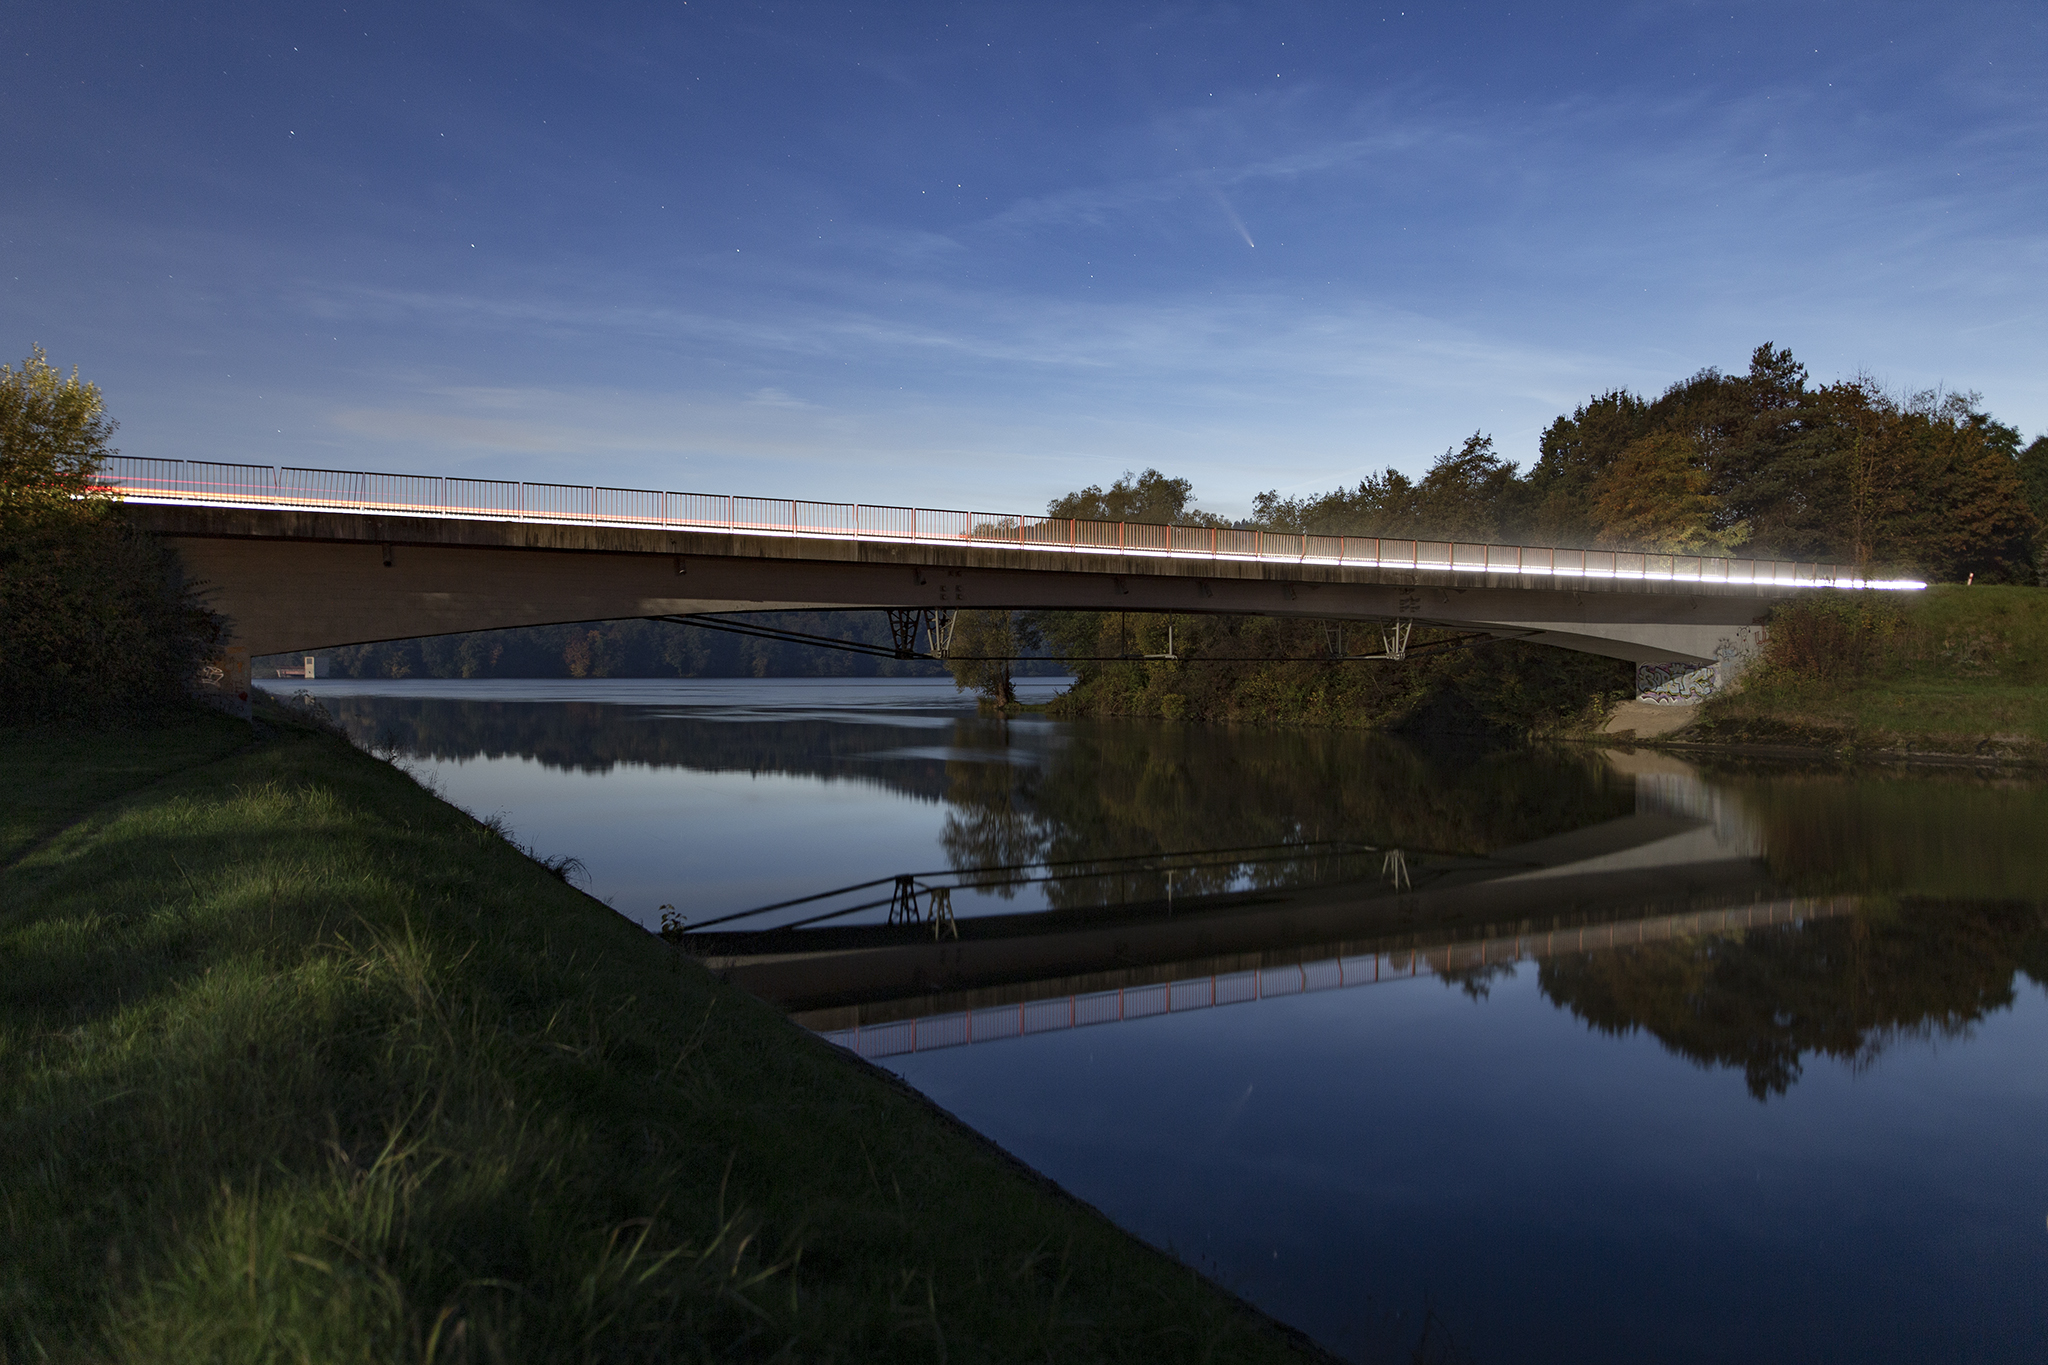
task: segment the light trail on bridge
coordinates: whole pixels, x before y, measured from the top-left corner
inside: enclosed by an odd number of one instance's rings
[[[1741,587],[1921,590],[1921,579],[1871,577],[1848,565],[1461,542],[1299,534],[1237,528],[1092,521],[1020,514],[678,492],[116,456],[102,469],[102,485],[132,502],[200,506],[683,530],[722,530],[756,535],[945,546],[972,545],[1151,559],[1305,563],[1563,580],[1631,581]]]

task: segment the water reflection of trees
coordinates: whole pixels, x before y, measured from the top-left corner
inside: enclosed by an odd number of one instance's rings
[[[862,781],[950,806],[942,840],[950,864],[963,870],[1055,859],[1079,863],[1155,852],[1353,840],[1408,848],[1477,853],[1628,814],[1634,807],[1632,786],[1580,751],[1489,748],[1458,741],[1427,742],[1355,731],[1188,726],[1141,722],[1013,722],[991,716],[869,712],[858,718],[797,712],[730,715],[607,703],[429,698],[339,697],[328,703],[355,740],[438,760],[520,757],[570,771],[600,773],[622,763]],[[1196,895],[1241,884],[1272,885],[1327,878],[1329,867],[1299,864],[1230,865],[1175,872],[1175,894]],[[1167,876],[1157,872],[1056,884],[1048,890],[1057,906],[1164,898]]]
[[[1789,773],[1767,771],[1714,774],[1713,784],[1739,801],[1761,834],[1772,874],[1803,894],[1863,893],[1976,898],[2037,898],[2048,885],[2048,784],[1962,772],[1929,774]]]
[[[1479,853],[1614,818],[1634,811],[1633,789],[1580,752],[1427,744],[1357,731],[1249,729],[1110,722],[1066,726],[1057,754],[1042,767],[950,762],[944,847],[953,866],[963,869],[1051,861],[1078,865],[1150,851],[1245,848],[1349,840],[1407,848]],[[1296,885],[1358,870],[1306,860],[1268,864],[1232,863],[1174,873],[1175,894],[1196,895],[1244,886]],[[1060,908],[1166,897],[1166,872],[1120,873],[1051,884],[1048,899]]]
[[[1672,1051],[1705,1067],[1739,1067],[1756,1099],[1785,1093],[1799,1077],[1805,1057],[1825,1056],[1862,1068],[1900,1039],[1958,1037],[1988,1015],[2013,1004],[2017,974],[2048,987],[2048,905],[2018,901],[1873,900],[1853,915],[1764,930],[1547,959],[1539,968],[1539,987],[1548,998],[1602,1032],[1617,1035],[1646,1030]]]
[[[680,715],[658,708],[578,701],[540,702],[421,698],[338,697],[325,702],[352,739],[367,747],[395,746],[400,752],[446,762],[482,758],[528,758],[565,771],[602,774],[623,763],[711,772],[775,773],[870,782],[925,799],[939,799],[947,788],[945,763],[939,759],[903,758],[878,767],[876,755],[951,734],[946,725],[863,723],[797,715],[756,719]]]

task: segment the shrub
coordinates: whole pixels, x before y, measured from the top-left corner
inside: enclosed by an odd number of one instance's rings
[[[1812,594],[1779,605],[1770,615],[1760,660],[1769,677],[1834,684],[1851,684],[1874,672],[1893,652],[1904,621],[1899,606],[1884,593],[1830,591]]]
[[[141,719],[176,703],[219,637],[221,624],[181,581],[174,556],[124,523],[117,500],[97,482],[115,424],[104,415],[98,387],[59,375],[37,348],[19,370],[0,365],[0,714],[9,725]]]

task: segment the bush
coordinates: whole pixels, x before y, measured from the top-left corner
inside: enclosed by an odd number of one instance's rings
[[[0,715],[12,725],[139,720],[177,703],[220,635],[221,624],[181,583],[174,556],[122,521],[118,501],[96,483],[115,423],[105,417],[97,387],[61,377],[36,348],[19,371],[0,365]]]
[[[1893,656],[1904,618],[1896,601],[1884,593],[1828,591],[1795,599],[1775,607],[1769,618],[1759,662],[1769,678],[1848,685],[1865,678]]]
[[[145,718],[177,703],[218,638],[218,621],[179,591],[174,556],[121,522],[117,507],[98,504],[41,515],[0,514],[0,662],[0,712],[13,724],[122,721]]]

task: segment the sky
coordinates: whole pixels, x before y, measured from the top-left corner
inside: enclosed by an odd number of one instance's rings
[[[1649,394],[1708,365],[1739,372],[1760,342],[1789,346],[1820,381],[1867,373],[1895,390],[1969,390],[2030,439],[2048,426],[2048,8],[2037,4],[1217,4],[375,3],[15,4],[0,19],[10,129],[0,149],[0,360],[37,345],[103,388],[123,454],[1015,511],[1146,466],[1191,479],[1203,508],[1242,515],[1257,492],[1320,493],[1389,466],[1415,472],[1477,430],[1526,467],[1550,420],[1617,386]]]

